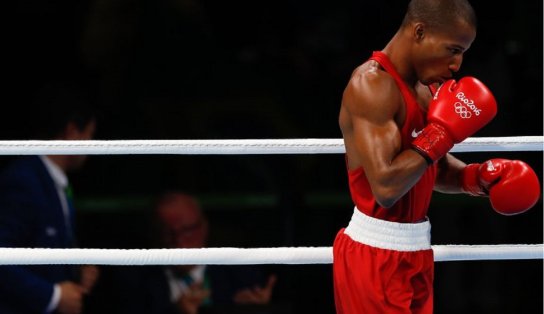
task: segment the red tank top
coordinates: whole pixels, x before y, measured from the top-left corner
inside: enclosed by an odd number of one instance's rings
[[[421,221],[426,217],[432,194],[436,175],[436,165],[431,165],[425,172],[418,182],[390,208],[383,208],[376,202],[365,174],[362,167],[352,170],[348,169],[349,185],[352,200],[360,211],[369,216],[379,219],[390,221],[405,223],[409,223]],[[385,54],[381,52],[374,52],[370,60],[376,60],[384,69],[384,70],[394,78],[402,94],[405,103],[406,115],[404,123],[401,129],[401,136],[402,150],[410,149],[413,138],[426,124],[426,114],[417,103],[415,95],[409,89]]]

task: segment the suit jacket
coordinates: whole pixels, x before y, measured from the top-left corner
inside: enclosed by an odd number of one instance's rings
[[[45,248],[68,248],[73,247],[73,235],[68,230],[59,196],[54,182],[38,155],[20,158],[7,165],[0,175],[0,247]],[[77,281],[75,267],[71,265],[16,265],[12,266],[0,266],[0,313],[6,314],[13,313],[44,313],[51,299],[54,284],[67,280]]]

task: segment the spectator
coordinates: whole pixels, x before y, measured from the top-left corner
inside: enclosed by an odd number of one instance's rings
[[[206,313],[236,313],[237,309],[245,308],[244,313],[253,305],[259,309],[259,313],[267,313],[265,305],[270,303],[277,276],[271,275],[266,279],[260,269],[246,265],[241,266],[195,265],[179,265],[177,266],[166,266],[124,267],[117,270],[113,284],[122,285],[111,290],[119,292],[113,297],[117,299],[106,303],[111,304],[116,303],[115,313],[144,313],[148,314],[169,313],[185,314]],[[168,192],[161,196],[155,206],[157,245],[162,248],[202,248],[207,245],[208,221],[202,212],[198,202],[194,197],[180,192]]]
[[[51,156],[27,156],[13,159],[0,174],[0,247],[51,248],[76,248],[73,199],[67,173],[78,169],[83,166],[87,156],[63,155]],[[19,265],[0,267],[0,313],[47,313],[76,314],[82,312],[83,297],[91,291],[99,275],[98,267],[88,265],[82,266],[66,265]],[[92,138],[95,130],[95,119],[88,96],[70,84],[54,83],[45,87],[39,92],[31,111],[26,113],[29,122],[25,126],[36,126],[34,138],[53,140],[88,140]],[[36,114],[37,120],[33,122],[31,114]]]

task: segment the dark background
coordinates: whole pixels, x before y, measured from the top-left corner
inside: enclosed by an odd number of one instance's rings
[[[23,139],[37,118],[30,103],[38,87],[56,78],[80,81],[92,89],[99,106],[97,139],[219,139],[276,138],[341,138],[337,122],[341,94],[352,70],[374,51],[383,48],[399,26],[407,1],[233,1],[153,0],[19,1],[9,15],[3,38],[4,101],[0,135],[2,139]],[[150,203],[156,193],[174,187],[198,195],[211,222],[210,246],[268,247],[275,246],[331,246],[337,230],[348,223],[352,210],[342,154],[330,155],[220,156],[165,156],[161,155],[91,156],[85,168],[71,176],[77,198],[79,238],[82,247],[115,248],[145,248]],[[472,1],[479,18],[478,35],[457,77],[470,74],[482,80],[495,93],[499,106],[498,116],[475,136],[542,136],[543,98],[543,14],[542,1]],[[436,313],[543,313],[543,260],[523,261],[489,261],[441,262],[436,264],[435,295]],[[529,212],[510,218],[494,213],[486,200],[463,195],[435,195],[429,214],[433,227],[433,244],[492,244],[543,243],[542,200]],[[331,265],[269,265],[266,270],[280,275],[273,302],[285,307],[285,313],[334,313]],[[523,159],[534,167],[542,181],[542,152],[456,153],[465,162],[481,161],[494,157]]]

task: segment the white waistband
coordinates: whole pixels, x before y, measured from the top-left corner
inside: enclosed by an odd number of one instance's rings
[[[354,213],[347,227],[343,232],[355,241],[378,248],[399,251],[415,251],[431,249],[430,240],[430,230],[431,226],[428,220],[418,223],[399,223],[382,220],[371,217],[364,214],[355,207]]]

